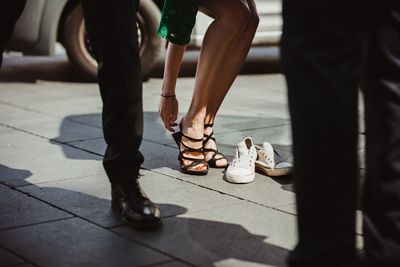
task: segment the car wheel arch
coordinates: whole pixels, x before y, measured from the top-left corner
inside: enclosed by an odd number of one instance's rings
[[[57,41],[63,44],[64,26],[65,21],[69,14],[73,11],[76,6],[80,4],[80,0],[68,0],[65,5],[62,12],[58,25],[57,36]]]

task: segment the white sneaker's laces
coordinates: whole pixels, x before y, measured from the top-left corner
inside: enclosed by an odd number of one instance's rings
[[[273,164],[273,160],[272,159],[267,152],[263,150],[259,150],[258,153],[262,155],[266,160],[268,164]]]

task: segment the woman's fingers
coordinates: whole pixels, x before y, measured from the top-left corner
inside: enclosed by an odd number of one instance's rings
[[[167,130],[171,132],[175,132],[175,130],[171,127],[175,126],[174,123],[175,125],[174,121],[171,120],[171,112],[169,110],[165,110],[167,111],[164,111],[162,118],[164,125]]]
[[[160,116],[164,124],[164,126],[167,130],[171,132],[175,132],[176,131],[172,128],[177,125],[176,121],[178,115],[177,108],[177,104],[176,100],[172,101],[169,99],[162,99],[160,104],[159,111]]]

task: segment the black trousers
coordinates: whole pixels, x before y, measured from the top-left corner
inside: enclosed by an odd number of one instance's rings
[[[103,103],[103,129],[107,147],[104,158],[104,166],[111,183],[137,179],[140,167],[143,162],[143,157],[139,150],[143,133],[143,112],[142,89],[141,61],[139,56],[137,27],[136,20],[139,0],[120,0],[116,1],[102,0],[82,0],[84,14],[86,26],[90,40],[98,61],[98,81]]]
[[[7,46],[10,39],[12,35],[15,24],[18,19],[22,13],[26,2],[26,0],[15,0],[11,1],[2,1],[0,5],[0,68],[2,64],[3,53]]]
[[[366,261],[372,266],[400,266],[400,0],[363,1],[359,0],[283,0],[283,13],[284,23],[281,47],[284,72],[286,76],[292,125],[299,241],[289,258],[290,266],[355,266],[356,257],[355,240],[355,218],[358,171],[357,152],[358,122],[358,85],[361,81],[365,103],[367,173],[364,187],[363,202],[364,225],[363,230]]]

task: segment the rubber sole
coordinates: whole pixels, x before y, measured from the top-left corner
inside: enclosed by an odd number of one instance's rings
[[[292,172],[292,167],[284,168],[269,168],[260,164],[256,162],[255,167],[256,171],[271,177],[276,177],[290,175]]]
[[[255,173],[249,175],[243,176],[238,176],[230,175],[226,173],[224,177],[226,181],[231,182],[229,183],[242,184],[251,183],[255,178]]]

